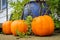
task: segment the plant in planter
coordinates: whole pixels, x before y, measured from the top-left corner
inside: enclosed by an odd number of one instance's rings
[[[10,20],[16,20],[21,19],[21,18],[23,11],[24,5],[30,1],[31,0],[23,0],[22,2],[19,0],[18,0],[14,2],[13,1],[9,1],[9,3],[12,9],[13,8],[12,12],[11,10],[11,15]]]
[[[59,21],[60,17],[59,19],[60,11],[60,0],[49,0],[47,1],[46,1],[49,6],[50,11],[51,9],[51,14],[50,15],[53,19],[54,20],[56,29],[60,29],[60,19]],[[57,16],[56,17],[56,15],[57,15]]]
[[[59,17],[60,15],[60,0],[58,2],[57,12]]]
[[[47,1],[46,1],[48,5],[50,10],[51,10],[52,13],[57,12],[57,8],[59,7],[58,4],[59,0],[49,0]]]

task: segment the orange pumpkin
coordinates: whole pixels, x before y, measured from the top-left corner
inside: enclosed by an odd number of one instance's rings
[[[7,21],[3,23],[2,26],[2,30],[4,34],[11,34],[11,25],[12,21]]]
[[[32,32],[36,35],[45,36],[53,34],[54,30],[54,22],[50,16],[46,15],[42,16],[40,16],[33,19],[31,26],[32,26]]]
[[[26,33],[28,28],[26,22],[25,24],[24,20],[16,20],[12,22],[11,27],[11,31],[13,35],[17,35],[16,33],[16,29],[17,30],[22,33]]]

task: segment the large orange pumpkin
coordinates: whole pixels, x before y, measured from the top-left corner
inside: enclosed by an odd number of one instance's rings
[[[7,22],[3,22],[2,26],[2,30],[4,34],[11,34],[11,25],[12,21],[5,21]]]
[[[42,16],[41,16],[34,18],[31,25],[32,25],[32,31],[35,35],[44,36],[50,35],[53,34],[54,30],[54,22],[50,16],[46,15]]]
[[[28,28],[26,22],[25,24],[24,20],[16,20],[12,22],[11,27],[11,31],[13,35],[17,35],[16,32],[17,30],[22,33],[26,33]]]

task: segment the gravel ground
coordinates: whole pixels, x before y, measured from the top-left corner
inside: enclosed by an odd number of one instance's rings
[[[35,36],[31,36],[28,38],[20,38],[16,36],[10,35],[8,35],[0,34],[0,40],[60,40],[60,33],[56,33],[51,36],[43,37]]]

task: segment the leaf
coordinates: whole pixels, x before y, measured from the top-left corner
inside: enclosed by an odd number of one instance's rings
[[[58,17],[55,18],[55,14],[54,13],[58,14],[59,16],[60,14],[60,0],[48,0],[47,3],[49,6],[50,11],[51,9],[51,15],[49,15],[53,18],[56,28],[60,28],[60,22]]]
[[[49,8],[53,14],[55,12],[55,8],[57,11],[57,9],[59,6],[58,7],[59,0],[48,0],[47,3],[49,6]]]
[[[25,21],[28,25],[28,33],[27,31],[26,35],[30,35],[32,32],[31,28],[32,16],[27,16]]]
[[[20,0],[18,0],[14,2],[13,1],[9,1],[9,3],[12,9],[13,8],[12,12],[11,10],[11,14],[12,16],[10,18],[10,20],[14,20],[12,21],[16,20],[21,19],[21,18],[23,11],[24,5],[30,1],[31,0],[23,0],[21,3]]]
[[[29,37],[24,33],[22,33],[17,30],[16,29],[16,33],[20,38]]]

